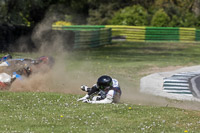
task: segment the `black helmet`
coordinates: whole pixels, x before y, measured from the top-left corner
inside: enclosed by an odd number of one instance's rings
[[[102,90],[103,90],[108,87],[111,87],[113,85],[112,82],[112,78],[110,76],[104,75],[100,77],[99,77],[97,81],[97,87]]]

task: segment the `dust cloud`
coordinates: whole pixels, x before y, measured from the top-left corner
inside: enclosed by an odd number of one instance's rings
[[[56,19],[56,15],[48,14],[47,12],[47,14],[43,21],[37,25],[33,31],[33,32],[31,37],[38,50],[39,49],[37,53],[33,53],[38,57],[43,56],[51,56],[55,59],[55,63],[51,70],[46,72],[41,72],[32,74],[31,76],[27,78],[23,77],[25,78],[21,81],[19,80],[14,81],[10,89],[10,91],[19,92],[17,91],[44,92],[53,92],[66,93],[81,94],[85,94],[80,90],[80,86],[86,83],[92,83],[93,79],[91,75],[90,75],[83,69],[75,71],[76,72],[69,71],[66,65],[68,62],[65,58],[70,55],[67,53],[71,51],[66,50],[65,47],[67,45],[65,41],[66,39],[61,36],[55,32],[51,32],[51,28],[52,24]],[[25,44],[22,43],[21,48],[22,46],[23,49]],[[20,39],[18,40],[22,40],[24,39]],[[87,74],[87,78],[85,77]],[[83,66],[85,66],[84,63]]]
[[[84,84],[84,83],[88,83],[90,84],[94,83],[96,79],[91,77],[93,77],[93,76],[87,73],[83,67],[82,69],[75,71],[68,71],[68,69],[66,65],[67,61],[66,59],[65,61],[65,57],[68,56],[67,53],[62,53],[64,54],[57,55],[55,58],[55,64],[52,69],[47,72],[41,72],[30,75],[30,77],[26,78],[21,81],[22,80],[16,80],[12,85],[10,91],[20,91],[25,92],[23,91],[34,92],[56,92],[60,93],[77,94],[83,94],[85,93],[81,91],[80,86]]]

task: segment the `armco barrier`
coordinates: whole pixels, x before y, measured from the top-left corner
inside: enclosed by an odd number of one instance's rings
[[[106,44],[106,43],[102,43],[107,39],[107,43],[110,41],[108,38],[112,35],[112,38],[122,38],[126,40],[126,41],[145,42],[154,42],[158,41],[169,42],[193,42],[200,41],[200,30],[198,30],[194,28],[171,27],[153,27],[137,26],[133,26],[113,25],[73,25],[71,26],[61,26],[59,27],[53,26],[53,29],[78,31],[77,32],[76,38],[75,42],[78,44],[74,47],[79,47],[78,45],[82,44],[86,45],[79,46],[81,47],[92,46],[99,46],[98,42],[97,40],[101,39],[100,45]],[[104,33],[105,28],[107,28],[111,29],[112,33],[106,32],[108,33]],[[79,39],[79,38],[83,37],[86,40]],[[82,32],[84,34],[78,34],[78,32]],[[86,30],[87,31],[89,32],[87,34]],[[87,45],[86,44],[86,42],[88,42]],[[79,41],[82,40],[83,42]]]

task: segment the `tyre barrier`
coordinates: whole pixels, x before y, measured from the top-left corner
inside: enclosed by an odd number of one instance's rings
[[[113,25],[105,25],[105,27],[113,28],[112,29],[112,37],[117,36],[121,36],[125,38],[126,40],[126,41],[145,42],[156,42],[160,41],[165,42],[193,42],[200,41],[200,30],[198,30],[194,28],[173,27],[158,27],[132,26]]]
[[[53,24],[52,29],[67,30],[73,30],[71,31],[79,30],[83,30],[87,31],[92,30],[99,30],[104,28],[108,28],[111,29],[111,33],[109,34],[108,34],[110,38],[110,34],[113,40],[122,40],[134,42],[195,42],[200,41],[200,30],[198,30],[195,28],[174,27],[155,27],[135,26],[115,25],[78,25],[62,26],[58,26],[54,25]]]
[[[74,25],[70,26],[53,26],[52,29],[55,30],[66,31],[70,31],[74,32],[74,40],[73,49],[87,48],[98,47],[103,45],[107,45],[111,44],[112,36],[111,28],[105,28],[105,26],[87,26],[77,25]]]

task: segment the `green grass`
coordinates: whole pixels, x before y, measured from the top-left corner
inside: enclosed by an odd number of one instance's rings
[[[113,76],[121,81],[123,81],[122,84],[127,81],[133,86],[136,88],[139,88],[139,82],[140,78],[149,74],[149,73],[153,73],[153,70],[159,68],[163,69],[171,66],[175,67],[180,66],[191,66],[200,64],[200,44],[196,44],[164,43],[135,43],[121,42],[114,45],[110,45],[105,47],[94,49],[74,51],[70,53],[66,60],[68,67],[71,71],[75,71],[81,69],[85,70],[89,75],[93,75],[96,77],[103,74],[108,74]]]
[[[92,105],[84,103],[76,102],[78,96],[74,95],[69,95],[54,93],[21,93],[1,92],[0,95],[1,98],[0,101],[1,106],[0,111],[0,119],[1,117],[0,126],[0,132],[35,132],[39,133],[48,132],[62,133],[71,132],[128,132],[171,132],[182,133],[186,130],[189,132],[198,132],[200,129],[199,125],[200,121],[200,116],[198,111],[189,111],[181,109],[164,107],[143,106],[127,104]]]
[[[76,56],[77,58],[85,61],[89,60],[96,61],[102,61],[106,63],[110,62],[111,63],[118,63],[122,65],[130,63],[138,64],[143,63],[151,65],[157,65],[161,67],[172,65],[185,65],[189,63],[196,64],[200,62],[199,60],[197,60],[200,54],[200,47],[198,44],[194,44],[166,43],[131,43],[123,42],[117,45],[110,45],[106,47],[95,49],[76,51],[74,52],[75,56],[77,53],[82,56]]]
[[[169,133],[200,132],[200,115],[199,111],[186,110],[172,107],[144,106],[137,104],[129,104],[132,102],[123,102],[119,104],[98,105],[87,104],[75,101],[81,95],[77,95],[56,93],[16,92],[2,91],[0,94],[0,132],[18,132],[16,133],[27,132],[43,133],[50,132],[60,133],[73,132],[98,132],[96,133],[105,132],[123,132],[140,133],[151,132],[156,133],[167,132]],[[86,50],[82,50],[72,51],[67,54],[64,61],[66,72],[71,74],[73,79],[78,81],[77,77],[84,78],[96,77],[94,80],[101,74],[108,74],[118,79],[122,88],[123,95],[129,92],[126,88],[133,89],[139,89],[139,81],[141,77],[154,72],[154,68],[159,69],[155,71],[162,70],[170,66],[186,66],[199,65],[200,49],[200,44],[161,43],[133,43],[121,42],[104,47]],[[14,57],[37,57],[34,53],[30,54],[24,53],[14,53]],[[80,72],[84,72],[85,74],[81,76]],[[168,101],[176,103],[172,100]]]

